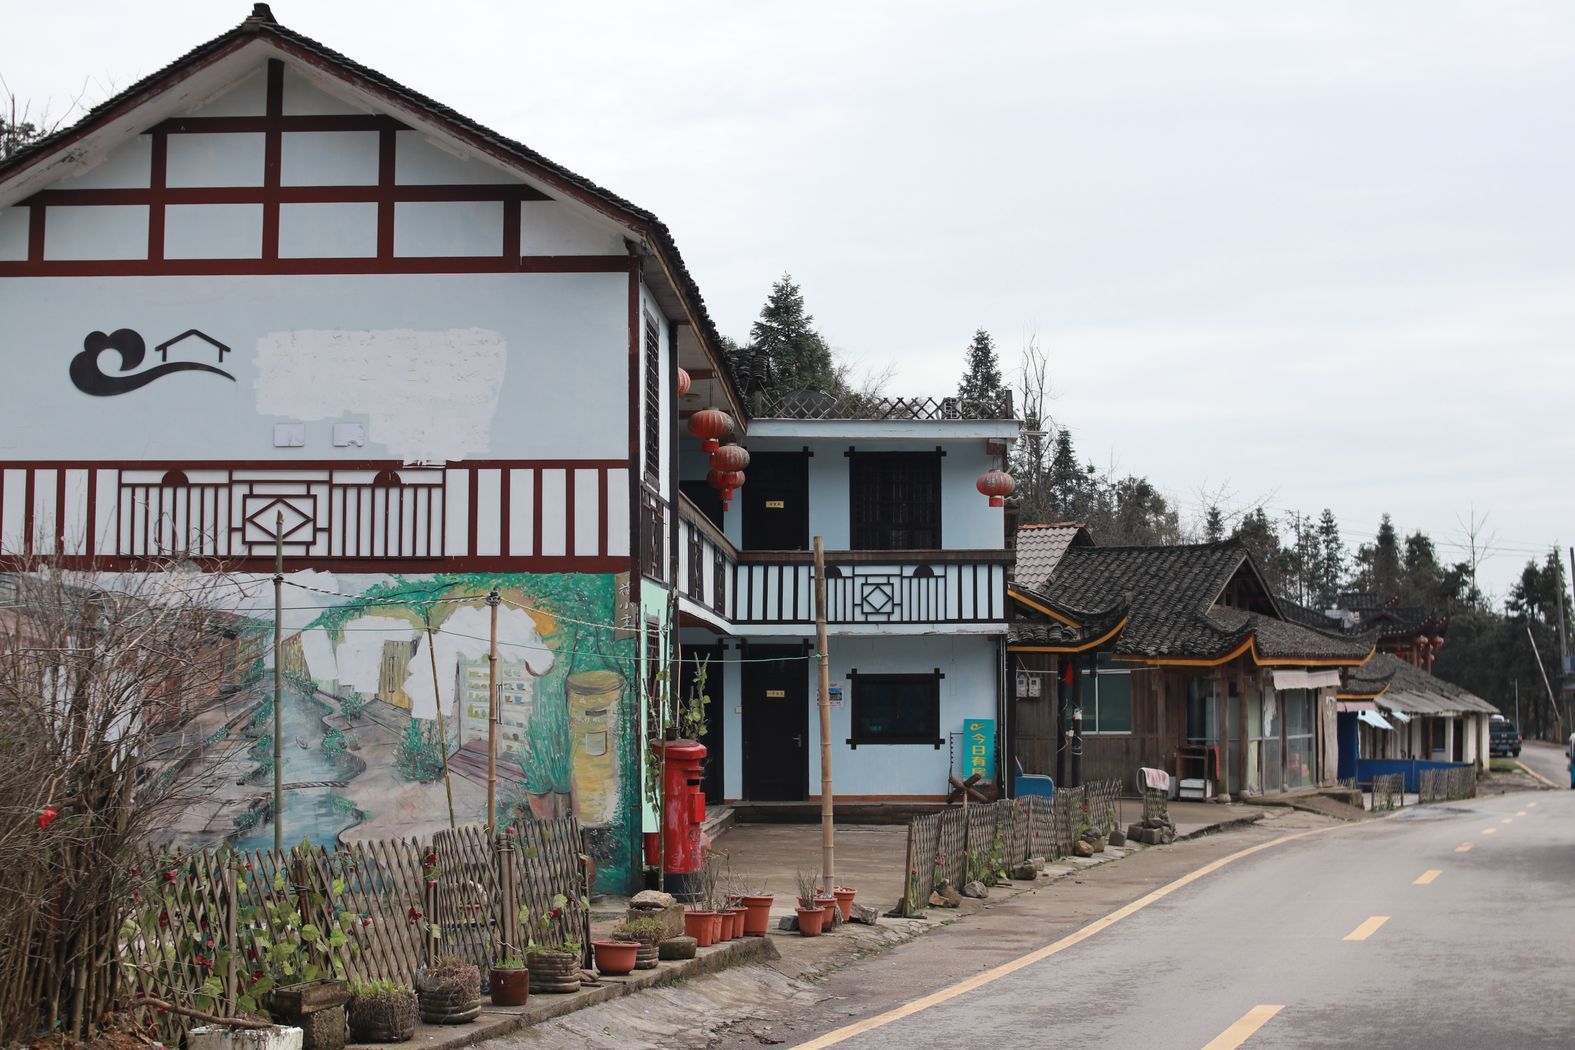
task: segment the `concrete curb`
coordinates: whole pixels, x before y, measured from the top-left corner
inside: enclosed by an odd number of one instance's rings
[[[770,937],[748,937],[699,951],[694,959],[660,963],[656,970],[636,971],[626,977],[604,977],[602,985],[563,995],[534,994],[522,1007],[496,1007],[486,1004],[475,1023],[453,1026],[419,1024],[413,1039],[398,1045],[423,1050],[449,1050],[504,1036],[549,1020],[640,991],[712,973],[747,962],[771,960],[780,956]],[[346,1047],[380,1050],[388,1044],[350,1044]]]
[[[1226,830],[1245,826],[1261,822],[1267,818],[1267,813],[1258,813],[1204,826],[1186,834],[1177,836],[1176,841],[1191,841]]]

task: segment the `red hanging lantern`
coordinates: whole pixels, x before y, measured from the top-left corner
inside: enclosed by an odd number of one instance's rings
[[[40,830],[47,829],[51,823],[55,820],[58,815],[58,810],[52,806],[46,806],[37,811],[35,818],[36,825]]]
[[[750,453],[744,448],[736,444],[728,444],[720,447],[712,456],[712,464],[714,469],[725,472],[735,472],[744,470],[750,464]]]
[[[680,398],[688,394],[692,386],[692,379],[688,371],[680,367],[677,370],[677,393]]]
[[[745,476],[743,472],[713,469],[708,472],[707,479],[710,485],[721,493],[724,513],[730,503],[734,491],[745,483]]]
[[[991,470],[980,476],[975,486],[980,493],[989,497],[989,507],[1004,507],[1004,498],[1015,491],[1015,480],[1008,474],[999,470]]]
[[[703,441],[703,451],[714,454],[720,446],[720,440],[730,435],[733,429],[733,420],[725,413],[713,407],[697,411],[689,420],[688,427],[690,435]]]

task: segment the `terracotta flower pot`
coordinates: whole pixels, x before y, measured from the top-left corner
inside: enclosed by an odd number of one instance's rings
[[[711,946],[714,942],[712,919],[716,918],[716,912],[691,910],[684,913],[684,931],[686,935],[695,939],[698,947],[703,948]]]
[[[597,940],[592,942],[595,956],[595,965],[599,973],[612,976],[626,975],[634,969],[637,959],[639,943],[634,941]]]
[[[802,936],[809,937],[820,936],[826,917],[825,909],[817,907],[797,909],[797,914],[799,929]]]
[[[815,897],[814,905],[823,908],[825,915],[823,930],[828,932],[834,927],[836,919],[834,914],[838,908],[838,902],[836,896]]]
[[[745,935],[744,928],[747,910],[741,906],[730,907],[728,913],[731,919],[731,939],[740,939]]]
[[[770,923],[770,909],[774,898],[770,895],[750,895],[743,898],[743,904],[745,908],[744,931],[745,936],[766,936]]]
[[[530,973],[528,968],[500,967],[494,966],[489,969],[489,996],[494,1006],[520,1006],[525,1004],[529,993]]]
[[[723,939],[724,925],[724,916],[722,912],[710,912],[710,921],[711,943],[714,944],[720,943]]]
[[[838,887],[833,892],[844,922],[851,920],[852,905],[856,895],[856,890],[844,887]]]

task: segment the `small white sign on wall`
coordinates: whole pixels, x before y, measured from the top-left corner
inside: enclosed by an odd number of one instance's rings
[[[828,706],[831,708],[839,708],[843,707],[843,687],[839,685],[830,685],[828,693]]]

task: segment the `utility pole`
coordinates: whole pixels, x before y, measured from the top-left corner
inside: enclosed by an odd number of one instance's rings
[[[487,784],[487,812],[486,829],[489,836],[496,833],[497,740],[500,714],[497,676],[498,662],[498,614],[500,599],[498,590],[494,586],[486,598],[490,611],[489,665],[489,710]]]
[[[1082,786],[1082,685],[1084,676],[1076,665],[1077,660],[1076,656],[1069,656],[1072,666],[1072,697],[1070,707],[1070,786],[1075,788]]]
[[[822,879],[825,893],[829,894],[836,884],[834,878],[834,806],[829,692],[829,662],[826,615],[827,595],[823,538],[817,535],[814,541],[816,637],[818,666],[818,701],[821,759]]]
[[[1538,649],[1531,625],[1528,621],[1526,628],[1536,661],[1544,682],[1554,719],[1558,727],[1559,738],[1563,739],[1563,718],[1561,714]]]
[[[281,852],[283,848],[283,817],[284,809],[282,763],[282,655],[283,515],[281,510],[276,513],[274,595],[274,633],[273,656],[274,660],[273,731],[273,805],[274,849]]]
[[[423,613],[428,644],[429,657],[434,688],[434,702],[438,728],[440,751],[451,831],[457,829],[447,752],[446,725],[442,712],[439,679],[435,651],[434,637],[430,621],[430,609],[424,609]],[[462,714],[456,718],[457,734],[463,718]],[[456,696],[456,711],[457,713],[459,700]]]
[[[1554,701],[1556,710],[1565,693],[1565,676],[1568,665],[1564,606],[1565,590],[1561,584],[1558,594],[1557,620],[1559,651],[1558,677],[1561,682]],[[1554,554],[1554,566],[1558,566],[1555,549]],[[1567,707],[1565,711],[1566,717],[1568,713]]]

